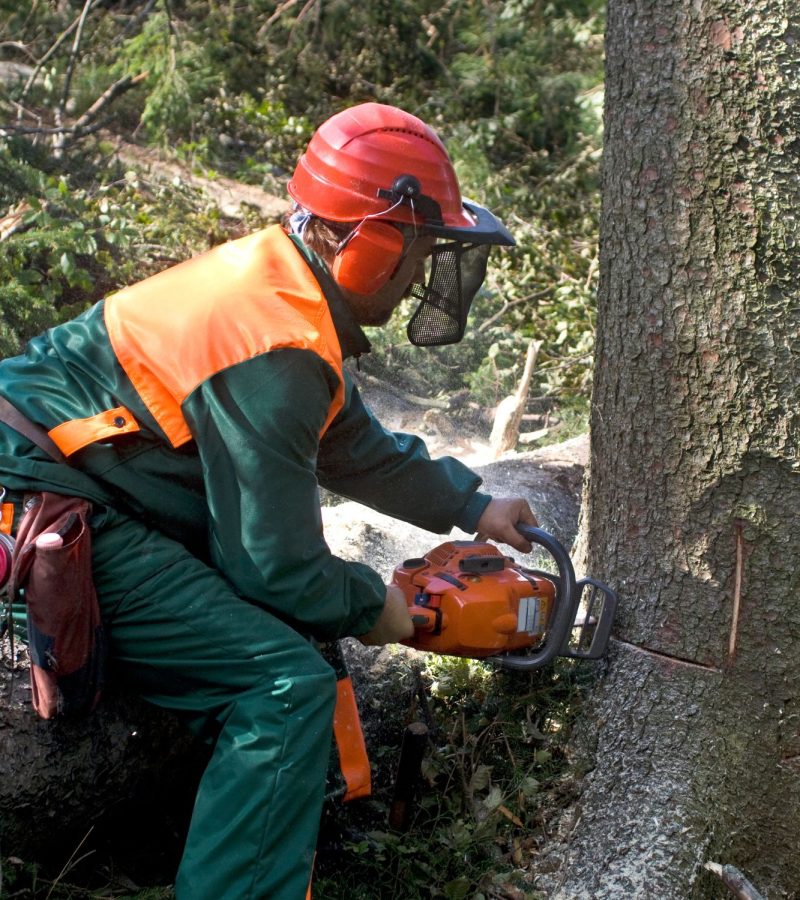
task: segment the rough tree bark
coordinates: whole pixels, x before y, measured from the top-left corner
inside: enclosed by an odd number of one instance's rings
[[[800,606],[798,413],[800,310],[797,211],[800,206],[800,10],[792,0],[610,0],[608,8],[604,206],[601,230],[601,281],[588,504],[585,513],[588,570],[619,588],[622,609],[609,670],[593,699],[583,747],[591,768],[573,829],[561,849],[561,869],[549,896],[561,898],[699,898],[731,896],[702,864],[708,860],[735,865],[771,900],[800,896]]]

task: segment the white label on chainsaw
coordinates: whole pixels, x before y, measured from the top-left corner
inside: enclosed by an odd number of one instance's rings
[[[540,615],[540,602],[539,598],[533,597],[525,597],[520,599],[518,611],[518,618],[517,631],[531,634],[535,634],[539,632]]]

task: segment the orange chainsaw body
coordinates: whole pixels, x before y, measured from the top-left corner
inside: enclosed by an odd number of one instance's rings
[[[392,582],[403,591],[416,630],[414,637],[404,643],[417,649],[441,654],[478,658],[536,647],[542,640],[555,603],[555,586],[550,580],[532,574],[503,554],[492,544],[468,541],[453,541],[439,545],[424,557],[407,560],[395,569]]]

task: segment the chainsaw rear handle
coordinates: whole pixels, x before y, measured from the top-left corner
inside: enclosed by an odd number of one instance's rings
[[[416,631],[422,631],[437,635],[441,633],[442,629],[446,623],[445,618],[442,613],[441,609],[425,607],[416,604],[408,607],[408,612]]]
[[[501,667],[514,670],[526,670],[540,667],[548,663],[559,654],[569,640],[576,616],[580,597],[571,560],[566,550],[554,536],[539,528],[517,523],[517,530],[526,540],[544,547],[556,563],[558,570],[558,578],[556,582],[556,596],[555,609],[548,627],[544,646],[530,654],[506,654],[493,658]]]

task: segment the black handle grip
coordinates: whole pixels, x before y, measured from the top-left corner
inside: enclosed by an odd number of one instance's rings
[[[556,596],[555,609],[548,627],[544,646],[529,655],[510,654],[494,657],[497,664],[506,669],[523,670],[541,667],[557,656],[568,640],[575,620],[580,595],[577,589],[574,569],[568,553],[558,540],[551,534],[539,528],[518,523],[517,530],[526,540],[544,547],[555,561],[558,568],[558,580],[553,579],[556,586]]]

